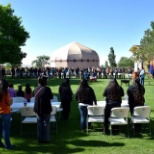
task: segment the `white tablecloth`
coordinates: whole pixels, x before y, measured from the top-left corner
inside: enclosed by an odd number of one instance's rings
[[[19,110],[24,107],[24,103],[22,102],[15,102],[11,105],[11,109],[14,110]],[[52,107],[53,106],[57,106],[55,107],[60,108],[61,102],[51,102]],[[27,107],[34,107],[34,102],[27,102],[26,108]]]
[[[122,100],[121,108],[122,107],[129,107],[128,100]],[[105,107],[106,103],[106,101],[97,101],[97,105],[100,106],[101,106]]]

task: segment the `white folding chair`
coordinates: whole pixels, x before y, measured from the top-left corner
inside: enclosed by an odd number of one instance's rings
[[[22,121],[21,119],[21,135],[22,133],[22,125],[25,124],[36,124],[37,122],[37,120],[36,113],[34,112],[32,107],[24,107],[20,109]],[[32,130],[28,130],[30,131]],[[30,133],[32,132],[28,132]]]
[[[127,125],[128,137],[129,135],[129,127],[128,118],[129,108],[123,107],[115,107],[117,108],[112,108],[111,110],[111,114],[109,119],[110,125],[110,133],[111,137],[113,133],[112,132],[112,126],[114,125],[118,126],[116,125]]]
[[[133,132],[133,136],[134,134],[134,127],[135,129],[134,124],[142,124],[144,125],[145,123],[145,127],[146,129],[146,125],[149,124],[150,136],[151,134],[151,124],[150,119],[151,107],[149,106],[137,106],[139,107],[135,107],[133,113],[131,117],[131,121]]]
[[[25,101],[26,99],[23,97],[12,97],[13,101],[14,102],[18,103],[19,101],[20,103]]]
[[[88,106],[87,109],[88,114],[87,115],[87,135],[88,133],[88,128],[89,130],[88,125],[90,123],[102,123],[103,125],[104,119],[104,107],[102,106]]]
[[[53,127],[55,127],[55,131],[53,131],[57,133],[57,107],[56,106],[52,106],[52,110],[50,118],[50,122],[53,123]]]

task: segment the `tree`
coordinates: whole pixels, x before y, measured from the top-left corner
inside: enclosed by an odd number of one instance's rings
[[[48,56],[42,55],[44,56],[39,56],[36,58],[37,59],[32,61],[32,65],[35,65],[37,67],[44,67],[46,63],[47,64],[51,64],[49,63],[50,57]]]
[[[128,58],[126,57],[121,57],[118,63],[118,67],[127,67],[131,68],[134,67],[134,62],[133,57]]]
[[[117,66],[116,61],[116,55],[115,55],[113,47],[111,47],[110,50],[110,52],[108,56],[108,60],[110,64],[110,67],[116,67]]]
[[[109,67],[108,61],[105,61],[105,68]]]
[[[13,14],[14,12],[14,10],[12,9],[10,4],[6,5],[8,6],[4,6],[0,5],[0,54],[1,52],[0,60],[0,64],[3,64],[8,62],[12,65],[14,66],[16,65],[20,65],[23,58],[25,58],[27,54],[23,52],[22,53],[21,47],[25,45],[26,40],[30,37],[29,34],[21,24],[21,17],[18,17]]]
[[[154,56],[154,22],[151,22],[151,29],[147,29],[144,33],[144,35],[140,42],[140,47],[138,51],[133,53],[133,55],[136,59],[137,60],[142,59],[143,61],[147,61],[149,63],[152,58],[153,60]]]

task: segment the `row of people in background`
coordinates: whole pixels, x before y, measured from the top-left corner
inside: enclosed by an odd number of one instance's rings
[[[30,84],[26,84],[24,91],[22,89],[22,85],[19,85],[18,88],[17,92],[14,88],[13,84],[11,83],[9,83],[8,88],[8,92],[10,96],[10,97],[14,97],[19,96],[17,97],[21,96],[19,97],[26,97],[24,98],[28,101],[26,102],[30,102],[30,98],[34,95],[32,95],[32,90],[30,86]]]
[[[19,78],[36,78],[42,74],[46,74],[47,77],[56,77],[54,76],[61,78],[71,78],[71,76],[81,77],[82,79],[82,74],[85,72],[91,73],[94,72],[98,75],[99,78],[102,73],[103,73],[104,77],[105,76],[109,74],[113,75],[113,73],[126,73],[131,74],[133,73],[133,69],[131,68],[116,68],[106,67],[108,68],[103,67],[99,67],[95,68],[96,67],[80,68],[79,67],[73,68],[69,68],[65,67],[55,68],[48,67],[44,68],[38,67],[39,68],[33,67],[29,67],[31,68],[25,67],[27,68],[21,67],[16,67],[18,68],[13,67],[9,70],[6,71],[5,67],[3,67],[1,71],[3,77],[7,76],[6,75],[6,74],[10,74],[12,78],[18,77]]]

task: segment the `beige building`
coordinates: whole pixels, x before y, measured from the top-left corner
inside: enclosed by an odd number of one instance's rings
[[[99,67],[100,65],[100,60],[98,55],[96,51],[76,42],[73,42],[53,52],[53,54],[51,56],[51,61],[50,63],[51,67],[58,67],[56,68],[63,67],[69,67],[67,68],[74,67],[84,68],[91,67]]]

